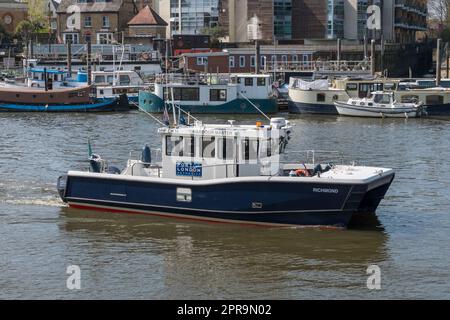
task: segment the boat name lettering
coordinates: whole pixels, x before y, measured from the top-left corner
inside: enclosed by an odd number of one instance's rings
[[[339,190],[337,189],[333,189],[317,188],[313,188],[313,192],[316,193],[323,193],[338,194],[339,192]]]
[[[202,165],[201,163],[189,162],[177,162],[176,167],[176,175],[179,176],[185,176],[202,177]]]

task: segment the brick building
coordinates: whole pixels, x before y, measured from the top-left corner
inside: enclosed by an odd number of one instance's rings
[[[26,2],[11,0],[0,0],[0,25],[9,33],[13,33],[18,23],[23,20],[27,18],[28,14],[27,4]]]
[[[181,56],[180,62],[180,66],[186,72],[231,73],[254,73],[256,66],[256,56],[254,48],[230,48],[225,51],[220,52],[186,53]],[[283,64],[287,65],[291,63],[303,63],[307,64],[314,59],[314,52],[306,50],[298,46],[261,46],[261,48],[258,60],[260,70],[264,70],[269,63],[276,63],[282,66]]]
[[[150,2],[149,0],[134,1],[132,0],[62,0],[57,10],[58,18],[58,34],[60,41],[65,43],[70,40],[73,43],[84,43],[88,41],[98,44],[107,44],[116,41],[121,42],[122,37],[126,35],[128,23],[136,14]]]
[[[155,38],[160,39],[166,37],[166,30],[168,23],[163,20],[154,10],[147,5],[134,17],[127,23],[128,27],[127,39],[127,43],[138,42],[143,39],[148,39],[151,41]]]

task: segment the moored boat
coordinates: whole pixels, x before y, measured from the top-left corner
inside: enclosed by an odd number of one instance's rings
[[[380,118],[413,118],[421,116],[423,111],[421,103],[399,103],[395,101],[393,93],[375,92],[368,98],[351,98],[346,102],[337,101],[334,103],[339,115],[346,116]]]
[[[168,75],[170,76],[163,75],[157,78],[154,86],[154,90],[144,90],[139,92],[139,108],[148,112],[155,113],[161,113],[165,110],[166,104],[175,104],[187,112],[198,114],[198,113],[225,114],[258,114],[261,112],[269,114],[278,112],[278,107],[276,98],[273,94],[271,79],[270,75],[259,75],[243,74],[241,75],[232,75],[228,77],[213,75],[208,75],[200,77],[188,78],[182,76]]]
[[[0,87],[0,111],[4,111],[57,112],[85,112],[90,111],[94,112],[103,111],[122,111],[129,110],[128,104],[125,95],[120,98],[108,99],[98,99],[91,96],[92,86],[86,86],[71,88],[48,90],[13,86],[11,87]]]
[[[132,213],[200,220],[270,226],[315,226],[346,227],[355,213],[374,213],[394,178],[394,171],[390,169],[347,165],[335,165],[331,163],[299,162],[284,165],[279,158],[290,138],[292,127],[282,118],[272,119],[270,124],[237,125],[232,122],[227,125],[207,125],[196,121],[194,126],[164,127],[158,130],[162,140],[161,159],[153,160],[150,148],[146,145],[140,158],[133,158],[129,160],[125,169],[121,170],[110,166],[98,156],[91,155],[91,172],[71,171],[58,179],[58,190],[61,197],[69,206],[76,209],[95,210],[117,213]]]

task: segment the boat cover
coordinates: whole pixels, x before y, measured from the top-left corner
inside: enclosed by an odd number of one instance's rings
[[[303,90],[327,90],[329,87],[328,80],[318,80],[310,82],[302,80],[303,79],[294,78],[290,78],[290,82],[289,87],[291,88]]]

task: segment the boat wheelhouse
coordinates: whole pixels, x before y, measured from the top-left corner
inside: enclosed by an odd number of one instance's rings
[[[390,169],[341,165],[335,165],[331,163],[299,162],[285,164],[280,157],[291,137],[292,127],[284,118],[271,119],[270,124],[238,125],[233,122],[223,125],[207,125],[197,121],[194,126],[164,127],[158,130],[163,145],[159,152],[161,159],[155,159],[149,147],[144,147],[141,157],[136,157],[129,160],[125,169],[121,170],[110,166],[97,155],[91,155],[91,172],[71,171],[58,179],[58,190],[61,197],[71,208],[112,212],[133,213],[209,221],[272,226],[317,226],[346,227],[355,213],[374,213],[394,178],[394,171]]]
[[[209,74],[195,77],[185,77],[181,75],[164,75],[157,77],[153,91],[148,90],[140,91],[139,96],[139,107],[143,110],[153,113],[162,113],[168,105],[171,109],[172,103],[186,112],[195,113],[238,113],[257,114],[261,112],[270,114],[278,111],[277,101],[273,94],[272,88],[271,75],[240,74],[223,76]]]
[[[107,70],[101,71],[92,71],[92,82],[96,88],[97,97],[109,99],[118,97],[121,95],[126,94],[130,102],[138,103],[139,97],[139,91],[146,88],[142,79],[135,71],[129,70],[121,70],[119,71]]]

